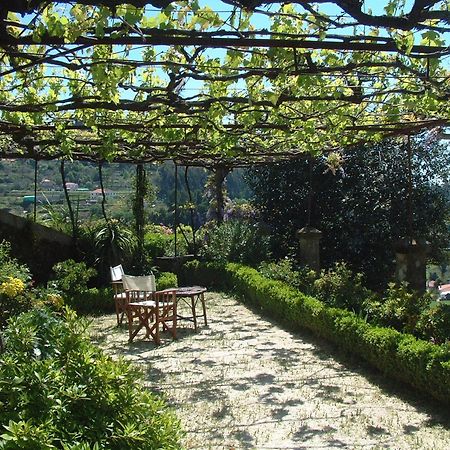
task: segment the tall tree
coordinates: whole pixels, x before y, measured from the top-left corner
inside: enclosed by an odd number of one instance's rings
[[[254,191],[254,205],[259,209],[263,221],[267,223],[273,233],[273,252],[278,257],[288,254],[297,255],[298,249],[295,238],[296,231],[306,225],[308,220],[308,196],[312,193],[311,212],[311,225],[322,231],[321,252],[322,261],[326,267],[339,260],[345,260],[356,270],[365,272],[368,283],[375,288],[380,288],[392,277],[394,269],[395,247],[399,240],[408,236],[407,199],[408,195],[407,142],[390,140],[376,145],[348,149],[341,155],[342,165],[330,164],[331,158],[318,158],[313,161],[312,176],[309,176],[308,161],[303,158],[293,162],[255,168],[248,171],[247,178]],[[447,246],[449,241],[449,230],[446,222],[449,212],[449,203],[442,186],[448,171],[450,157],[448,149],[422,137],[412,142],[412,238],[425,238],[431,242],[434,256],[439,257],[439,250]]]

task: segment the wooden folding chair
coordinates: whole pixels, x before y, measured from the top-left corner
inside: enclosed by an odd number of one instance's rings
[[[164,331],[169,331],[175,340],[177,336],[177,304],[176,289],[170,290],[158,291],[153,293],[153,300],[155,303],[156,314],[155,312],[155,322],[157,323],[156,330],[156,337],[155,342],[160,343],[159,336],[159,324],[161,324]]]
[[[126,308],[128,317],[129,337],[130,343],[142,328],[146,329],[146,338],[152,338],[156,344],[160,345],[160,328],[170,331],[173,338],[176,338],[177,315],[176,308],[176,290],[168,290],[157,292],[154,291],[154,276],[133,277],[124,274],[123,279],[126,294],[128,299]],[[133,319],[137,319],[136,326]]]
[[[114,293],[114,298],[118,325],[122,324],[124,316],[128,315],[127,310],[127,306],[130,301],[144,301],[149,297],[143,293],[146,291],[150,293],[156,291],[156,282],[153,274],[141,277],[138,277],[125,274],[121,265],[115,267],[111,267],[111,276]],[[131,291],[131,293],[127,293],[127,289]],[[124,279],[126,279],[127,286]]]

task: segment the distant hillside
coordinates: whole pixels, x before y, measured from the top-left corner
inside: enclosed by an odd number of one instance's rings
[[[17,214],[23,212],[23,198],[34,194],[34,160],[0,160],[0,208],[5,208]],[[165,223],[173,223],[174,189],[174,165],[170,161],[162,164],[145,164],[149,180],[154,191],[153,201],[146,206],[150,221]],[[122,194],[108,201],[108,214],[127,220],[132,220],[131,205],[135,167],[131,164],[104,164],[102,171],[104,188]],[[98,166],[92,163],[74,161],[65,163],[65,177],[67,182],[76,183],[84,192],[76,197],[73,192],[71,197],[82,201],[81,211],[83,216],[93,218],[102,216],[99,204],[86,204],[89,197],[88,191],[92,191],[100,186]],[[47,198],[51,201],[58,197],[48,192],[62,189],[62,181],[60,171],[60,163],[56,161],[43,161],[38,163],[38,199]],[[201,168],[188,168],[188,179],[193,201],[197,208],[199,222],[203,222],[208,208],[208,200],[205,195],[205,184],[211,172]],[[251,193],[242,176],[242,170],[239,169],[231,172],[227,178],[227,189],[229,197],[233,199],[248,199]],[[188,199],[183,166],[178,171],[178,204],[183,205]],[[182,221],[188,221],[187,214],[181,207],[180,212]]]

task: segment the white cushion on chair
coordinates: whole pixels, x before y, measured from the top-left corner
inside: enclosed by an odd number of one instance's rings
[[[121,281],[124,274],[124,272],[123,268],[121,264],[117,265],[119,266],[110,267],[111,280],[114,281]]]

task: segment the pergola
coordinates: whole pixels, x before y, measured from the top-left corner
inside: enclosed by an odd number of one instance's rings
[[[96,161],[100,172],[103,162],[128,162],[137,164],[136,231],[141,245],[143,240],[143,163],[171,160],[178,166],[203,166],[215,172],[218,210],[223,199],[221,185],[226,174],[231,168],[327,154],[330,164],[340,164],[339,150],[353,144],[376,142],[390,136],[415,134],[426,129],[445,129],[449,122],[449,56],[450,8],[448,0],[298,0],[287,3],[268,0],[217,0],[212,4],[198,0],[129,0],[125,3],[111,0],[19,0],[0,4],[0,158],[30,158],[36,161],[35,182],[38,160],[59,159],[64,186],[64,160]],[[75,238],[76,226],[66,189],[66,196]],[[411,198],[409,194],[408,210],[411,217]]]
[[[296,158],[303,155],[329,152],[360,142],[378,141],[387,136],[410,134],[429,128],[446,127],[449,119],[448,33],[450,29],[449,2],[441,0],[389,1],[331,0],[279,2],[270,1],[217,1],[210,7],[198,1],[130,0],[125,3],[109,0],[19,0],[0,4],[0,131],[1,141],[0,158],[69,159],[142,163],[173,159],[177,164],[227,168]]]

